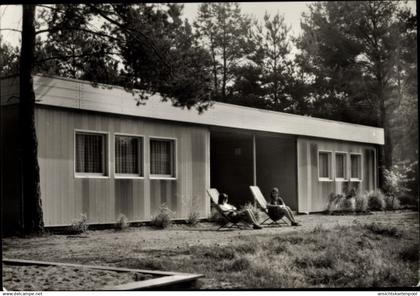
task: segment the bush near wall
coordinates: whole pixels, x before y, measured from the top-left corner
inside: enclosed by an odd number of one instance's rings
[[[172,223],[172,219],[175,214],[175,212],[174,212],[167,207],[166,204],[162,204],[157,215],[153,217],[151,221],[151,225],[162,229],[169,227]]]

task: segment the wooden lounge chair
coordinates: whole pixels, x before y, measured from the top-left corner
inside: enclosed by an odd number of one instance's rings
[[[217,230],[219,230],[223,228],[228,228],[226,229],[233,228],[238,228],[242,230],[241,225],[237,224],[241,221],[238,221],[234,220],[225,213],[220,207],[218,203],[219,194],[218,190],[214,188],[207,189],[207,193],[210,197],[212,204],[213,202],[214,207],[218,212],[225,220],[225,223],[218,228]]]
[[[287,222],[284,220],[284,215],[278,215],[274,216],[269,210],[268,207],[271,206],[267,204],[266,200],[263,195],[258,186],[250,186],[250,189],[253,195],[259,206],[264,212],[264,213],[269,217],[260,224],[263,225],[273,225],[273,224],[277,225],[286,224],[287,226]]]

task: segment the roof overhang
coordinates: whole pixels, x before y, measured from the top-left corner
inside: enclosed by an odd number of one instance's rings
[[[78,80],[55,77],[37,75],[33,78],[37,104],[44,105],[133,116],[213,126],[234,128],[321,138],[384,145],[384,130],[380,128],[329,120],[253,108],[217,102],[206,111],[201,114],[196,110],[177,107],[172,106],[171,102],[162,102],[158,95],[153,95],[142,105],[138,105],[134,95],[120,87],[105,85],[93,86],[90,82]],[[10,97],[14,90],[2,91],[2,105],[6,101],[10,102]],[[11,82],[9,78],[8,86],[15,88],[16,82]]]

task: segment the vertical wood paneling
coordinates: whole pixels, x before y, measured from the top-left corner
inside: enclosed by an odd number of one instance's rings
[[[348,182],[336,181],[335,180],[324,182],[318,180],[317,156],[318,150],[325,150],[333,152],[332,167],[334,176],[335,167],[334,156],[334,152],[338,151],[350,153],[362,153],[363,175],[362,182],[351,182],[351,186],[358,188],[362,191],[375,189],[375,182],[372,181],[374,172],[372,170],[375,166],[374,161],[374,157],[364,151],[374,151],[374,145],[339,142],[328,140],[324,140],[303,138],[299,138],[297,143],[298,155],[298,189],[299,211],[305,212],[307,211],[312,212],[325,211],[328,203],[328,197],[331,192],[339,193],[343,193],[344,189],[348,186]],[[348,174],[350,173],[348,164]],[[308,205],[305,208],[304,204]]]
[[[77,112],[46,107],[36,109],[37,130],[39,141],[39,154],[41,178],[41,188],[46,226],[70,224],[73,219],[79,219],[81,213],[86,213],[90,223],[114,223],[117,216],[122,210],[131,221],[148,220],[158,211],[162,201],[166,201],[168,206],[176,213],[176,218],[186,218],[192,207],[196,207],[203,217],[207,216],[207,199],[205,194],[209,181],[208,147],[209,142],[202,139],[209,134],[209,129],[141,119],[86,112]],[[109,153],[110,159],[108,163],[109,178],[74,178],[74,129],[108,132]],[[144,135],[144,179],[114,179],[114,133],[123,133]],[[178,173],[176,180],[151,180],[149,174],[149,137],[167,137],[177,139]]]

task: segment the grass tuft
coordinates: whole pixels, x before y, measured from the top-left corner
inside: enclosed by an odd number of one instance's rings
[[[397,228],[398,227],[385,225],[378,223],[374,222],[370,224],[365,224],[364,227],[373,233],[380,235],[381,235],[392,237],[399,238],[402,236],[402,232]]]
[[[186,221],[186,224],[190,226],[194,226],[198,224],[199,220],[199,216],[200,216],[198,212],[191,212],[188,217]]]

